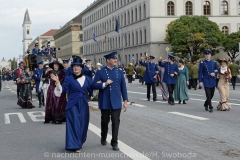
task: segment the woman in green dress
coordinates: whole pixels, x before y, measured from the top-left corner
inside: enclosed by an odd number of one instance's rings
[[[179,73],[177,77],[174,93],[174,98],[179,101],[179,103],[180,105],[183,100],[183,104],[186,104],[186,100],[189,100],[188,90],[189,80],[189,72],[187,68],[187,67],[184,66],[184,63],[182,59],[180,59],[178,64],[179,68]]]

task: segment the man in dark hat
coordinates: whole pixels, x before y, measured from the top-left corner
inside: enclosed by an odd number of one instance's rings
[[[211,59],[211,55],[212,51],[210,50],[206,50],[204,51],[205,59],[204,61],[200,63],[198,74],[199,86],[201,87],[204,85],[206,97],[207,99],[204,104],[205,110],[208,111],[208,107],[209,107],[209,111],[210,113],[213,112],[213,108],[212,103],[211,101],[214,95],[216,84],[216,79],[218,72],[218,66],[216,62],[212,60]]]
[[[19,99],[20,90],[20,86],[21,88],[20,84],[21,86],[20,81],[20,76],[23,72],[23,66],[24,68],[23,62],[21,62],[17,65],[19,66],[18,69],[15,69],[14,74],[13,80],[14,82],[17,86],[17,96]]]
[[[95,75],[95,73],[91,63],[91,60],[90,59],[86,59],[85,62],[85,66],[83,70],[84,71],[84,75],[85,75],[91,78]]]
[[[123,107],[124,113],[127,109],[127,104],[128,98],[126,85],[124,76],[123,71],[116,67],[117,65],[117,52],[113,52],[104,56],[106,58],[107,66],[102,67],[101,70],[97,71],[92,84],[92,88],[95,89],[99,89],[98,103],[101,110],[101,144],[103,145],[107,145],[106,141],[108,132],[108,125],[111,117],[112,125],[112,134],[111,147],[112,145],[114,151],[119,151],[118,144],[118,134],[120,122],[120,115],[122,107]],[[123,99],[124,103],[122,105],[122,101]]]
[[[63,63],[64,69],[63,69],[65,73],[66,73],[69,66],[68,62],[69,64],[69,60],[67,59],[62,59]]]
[[[38,55],[41,54],[41,50],[39,49],[39,45],[37,41],[35,44],[35,48],[32,49],[32,54]]]
[[[46,47],[43,53],[48,56],[49,62],[49,63],[53,61],[53,56],[52,58],[53,50],[50,45],[50,41],[48,41],[47,45],[47,49]]]
[[[164,63],[162,61],[162,57],[160,57],[159,62],[159,66],[165,68],[163,79],[163,82],[167,84],[169,95],[168,103],[171,105],[175,105],[173,94],[175,88],[176,80],[176,76],[177,76],[179,72],[178,66],[175,62],[174,64],[174,56],[170,55],[168,55],[168,61]]]
[[[155,58],[154,56],[149,56],[149,62],[143,62],[144,57],[141,57],[141,60],[138,62],[142,65],[146,67],[146,69],[145,73],[143,77],[143,82],[144,80],[147,85],[147,98],[149,102],[150,100],[150,91],[152,86],[153,97],[153,101],[157,101],[156,83],[157,81],[157,75],[159,71],[159,69],[156,63],[153,62]]]
[[[43,70],[43,65],[44,67],[43,61],[39,61],[38,64],[38,68],[36,68],[34,69],[34,73],[33,77],[35,81],[36,87],[36,93],[38,94],[39,108],[42,108],[40,107],[45,106],[44,101],[43,91],[40,89],[40,82],[42,78]]]

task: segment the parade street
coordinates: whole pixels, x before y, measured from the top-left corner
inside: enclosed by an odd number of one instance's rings
[[[217,111],[216,107],[219,102],[219,95],[216,89],[213,101],[214,109],[212,113],[205,111],[203,105],[205,98],[204,90],[189,90],[190,99],[186,105],[181,104],[177,104],[173,106],[168,105],[166,101],[162,101],[162,99],[159,87],[157,87],[158,101],[147,101],[146,94],[146,86],[139,84],[137,79],[131,84],[127,84],[129,103],[127,112],[122,112],[119,134],[119,152],[113,151],[109,143],[111,139],[111,126],[109,125],[108,143],[105,147],[100,144],[101,115],[96,101],[88,103],[91,107],[90,116],[90,121],[87,140],[80,153],[72,153],[65,150],[65,123],[61,124],[43,124],[45,107],[38,108],[37,98],[34,93],[33,100],[36,108],[30,109],[23,109],[17,106],[16,85],[11,81],[7,82],[3,82],[3,87],[0,93],[0,139],[1,145],[0,156],[0,160],[14,159],[21,160],[32,159],[36,160],[51,159],[93,159],[100,160],[109,159],[160,160],[176,159],[217,160],[240,159],[240,134],[239,130],[240,126],[240,98],[239,100],[240,89],[239,84],[234,91],[231,87],[229,102],[233,105],[230,111]]]

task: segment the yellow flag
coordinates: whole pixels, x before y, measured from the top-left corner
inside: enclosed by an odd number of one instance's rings
[[[106,43],[107,39],[106,34],[104,37],[104,43]]]

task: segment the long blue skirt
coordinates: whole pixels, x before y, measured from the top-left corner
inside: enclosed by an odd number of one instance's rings
[[[66,111],[66,149],[68,150],[77,149],[81,149],[83,144],[86,141],[88,128],[89,122],[89,107],[87,103],[80,99],[76,105],[67,110]]]

